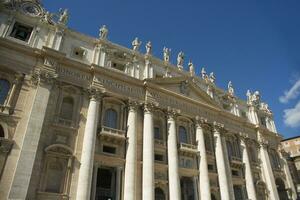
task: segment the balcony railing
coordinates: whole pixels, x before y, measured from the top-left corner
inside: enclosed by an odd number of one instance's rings
[[[155,139],[155,145],[164,146],[166,146],[166,142],[163,140],[159,139]]]
[[[181,152],[191,153],[196,154],[194,153],[198,153],[197,146],[191,144],[181,143],[180,144],[179,148]]]
[[[104,126],[103,127],[102,125],[101,130],[98,134],[101,138],[102,137],[106,138],[110,140],[112,139],[116,141],[116,142],[120,142],[126,139],[125,134],[126,132],[123,130],[116,129]]]
[[[57,123],[59,123],[61,125],[69,127],[72,126],[72,120],[66,119],[64,119],[60,117],[57,118]]]
[[[124,130],[116,129],[110,127],[102,126],[102,128],[101,132],[115,135],[125,136],[125,132]]]

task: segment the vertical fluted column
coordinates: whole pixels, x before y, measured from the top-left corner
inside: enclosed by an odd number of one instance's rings
[[[23,140],[15,140],[16,144],[13,146],[12,153],[13,153],[19,156],[16,164],[16,168],[12,169],[14,173],[11,178],[12,178],[11,186],[9,183],[1,184],[0,190],[1,198],[6,199],[27,199],[27,195],[30,183],[30,177],[32,177],[34,173],[33,169],[40,141],[41,136],[43,132],[43,126],[51,91],[54,84],[56,80],[57,76],[52,68],[44,66],[40,68],[35,70],[32,75],[30,81],[28,80],[32,87],[29,91],[29,98],[32,98],[32,102],[31,107],[29,111],[27,124],[22,128],[25,130],[18,130],[18,128],[16,133],[22,132]]]
[[[137,125],[136,120],[137,122],[137,103],[135,102],[130,102],[129,105],[129,109],[127,125],[127,149],[125,167],[124,196],[124,200],[135,200],[136,198],[136,182],[137,154]]]
[[[76,200],[80,200],[85,199],[90,199],[91,188],[92,182],[92,176],[94,157],[95,145],[96,137],[96,133],[98,122],[99,108],[99,104],[101,96],[98,90],[92,89],[88,92],[90,92],[90,100],[87,114],[86,123],[83,139],[79,172]]]
[[[168,155],[168,159],[169,187],[169,199],[176,200],[180,200],[181,198],[180,185],[180,181],[178,169],[178,158],[176,130],[175,113],[173,112],[169,112],[168,115],[168,123],[167,121],[168,127],[168,137],[167,141]]]
[[[245,168],[245,176],[246,186],[248,197],[248,198],[252,200],[256,200],[257,199],[256,194],[254,182],[254,180],[251,167],[248,150],[247,148],[246,139],[245,137],[241,137],[241,143],[242,151],[243,161]]]
[[[291,198],[292,200],[296,200],[297,198],[297,194],[295,186],[292,178],[288,164],[286,159],[284,155],[285,154],[286,154],[283,149],[281,150],[280,148],[279,153],[281,160],[281,162],[283,166],[282,166],[284,171],[286,175],[286,180],[288,187],[291,191]]]
[[[216,161],[218,174],[219,185],[221,197],[222,200],[233,200],[234,198],[230,191],[230,187],[229,175],[231,176],[231,172],[230,174],[228,174],[227,165],[229,165],[225,162],[228,162],[226,156],[224,149],[225,148],[223,142],[222,136],[224,125],[214,122],[213,131],[216,145],[215,150]]]
[[[199,188],[201,200],[202,199],[210,200],[211,198],[210,186],[210,182],[207,164],[207,158],[205,146],[205,139],[203,129],[204,125],[205,127],[206,120],[204,119],[199,119],[197,116],[196,121],[196,134],[197,148],[200,154],[200,158],[199,169],[200,173],[199,174],[199,183],[200,181]]]
[[[279,197],[272,169],[268,152],[267,147],[268,149],[268,146],[267,141],[263,138],[262,137],[260,132],[258,132],[258,136],[260,145],[260,155],[262,168],[262,172],[263,172],[267,187],[270,193],[269,192],[270,199],[275,200],[279,200]]]
[[[153,119],[152,106],[150,105],[145,105],[144,110],[144,114],[143,135],[143,179],[142,183],[143,191],[142,189],[143,196],[143,200],[154,200],[154,134]]]

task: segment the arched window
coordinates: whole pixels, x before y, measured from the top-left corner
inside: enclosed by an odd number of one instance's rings
[[[185,128],[186,127],[180,126],[179,127],[179,139],[180,143],[188,143],[188,139],[187,132]]]
[[[0,79],[0,104],[2,105],[4,104],[8,94],[10,87],[10,85],[8,81],[4,79]]]
[[[160,188],[155,188],[155,200],[165,200],[165,196],[164,191]]]
[[[5,136],[3,127],[0,125],[0,138],[4,138]]]
[[[46,187],[45,191],[48,192],[57,193],[61,193],[61,189],[62,179],[64,176],[64,169],[60,162],[54,160],[49,163],[47,167],[48,168],[47,173],[47,178]]]
[[[117,112],[113,109],[110,108],[105,111],[104,122],[104,126],[116,129],[118,128],[117,121]]]
[[[64,97],[62,103],[60,113],[60,117],[63,119],[72,120],[73,114],[74,101],[72,97]]]

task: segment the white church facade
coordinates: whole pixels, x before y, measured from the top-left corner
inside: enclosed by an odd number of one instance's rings
[[[235,95],[233,84],[229,82],[226,91],[216,86],[216,76],[212,73],[207,73],[203,67],[200,75],[195,74],[194,63],[188,62],[188,71],[184,71],[185,57],[183,52],[179,52],[176,65],[170,62],[170,49],[164,48],[162,52],[162,60],[151,55],[152,46],[151,42],[145,43],[145,53],[138,38],[133,39],[131,49],[115,44],[109,40],[109,31],[105,25],[99,29],[99,38],[92,38],[67,28],[68,10],[60,10],[58,14],[47,12],[38,1],[5,0],[0,2],[0,199],[29,200],[169,200],[296,200],[296,192],[286,160],[281,152],[280,142],[283,137],[277,132],[273,118],[273,114],[266,103],[262,102],[259,92],[247,92],[247,100],[242,100]]]

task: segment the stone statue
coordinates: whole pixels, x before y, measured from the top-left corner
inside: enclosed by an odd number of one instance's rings
[[[68,21],[69,16],[68,11],[68,9],[63,9],[65,10],[60,9],[59,12],[60,14],[58,23],[59,22],[61,24],[66,25]]]
[[[272,114],[272,112],[269,108],[268,104],[267,103],[263,103],[263,101],[260,105],[260,109],[268,113],[268,114]]]
[[[99,30],[99,38],[104,40],[107,39],[108,31],[107,27],[105,26],[107,25],[103,25]]]
[[[184,53],[181,51],[180,51],[177,57],[177,65],[180,70],[184,69],[183,68],[184,60]]]
[[[204,67],[201,69],[201,73],[202,79],[207,80],[208,77]]]
[[[152,46],[151,41],[148,41],[145,47],[146,47],[146,54],[151,54],[152,50]]]
[[[48,11],[46,11],[44,15],[43,19],[45,22],[49,22],[49,24],[52,20],[53,14],[52,14]]]
[[[248,105],[259,106],[260,104],[260,99],[261,99],[259,91],[255,91],[252,95],[250,91],[251,90],[247,90],[247,95],[246,93],[247,97],[247,103]]]
[[[228,91],[229,95],[233,97],[234,95],[234,90],[233,85],[231,81],[229,81],[228,86]]]
[[[210,82],[214,84],[216,79],[216,78],[213,72],[211,72],[209,76],[209,78]]]
[[[164,47],[163,50],[163,57],[165,62],[169,62],[170,58],[170,55],[171,49]]]
[[[194,76],[195,74],[194,66],[192,62],[190,60],[188,64],[189,68],[190,76]]]
[[[140,41],[139,40],[137,37],[132,41],[133,50],[136,51],[138,51],[140,46],[142,42]]]

